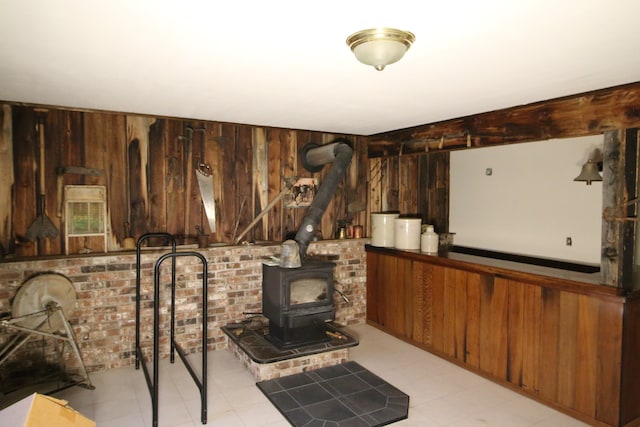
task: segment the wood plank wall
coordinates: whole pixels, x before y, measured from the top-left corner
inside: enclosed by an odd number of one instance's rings
[[[423,224],[434,224],[436,232],[449,232],[449,152],[417,156],[378,157],[369,159],[368,212],[367,218],[371,212],[398,212],[402,215],[422,218]]]
[[[448,231],[449,152],[453,150],[602,133],[607,130],[640,127],[640,83],[627,85],[365,137],[222,123],[49,108],[47,113],[38,113],[33,106],[3,104],[3,135],[0,141],[1,196],[12,193],[12,204],[0,204],[0,240],[2,255],[62,254],[61,240],[50,241],[41,252],[25,239],[25,232],[35,217],[38,136],[35,125],[41,116],[46,117],[47,141],[47,210],[55,208],[55,167],[67,165],[105,168],[105,177],[65,176],[65,184],[100,184],[108,187],[111,220],[110,249],[117,249],[125,234],[124,223],[129,221],[134,238],[147,231],[165,231],[194,238],[196,224],[208,231],[207,220],[201,221],[202,211],[197,183],[192,174],[186,174],[186,163],[191,162],[193,170],[201,160],[212,165],[218,213],[217,231],[209,241],[231,243],[238,218],[237,234],[280,192],[283,176],[310,176],[297,159],[297,150],[309,142],[326,143],[337,137],[345,137],[353,142],[356,153],[345,182],[340,185],[322,220],[321,228],[324,239],[333,237],[337,219],[344,217],[365,226],[365,235],[370,235],[370,212],[393,211],[421,217],[424,223],[434,224],[438,232]],[[246,240],[280,240],[296,230],[305,209],[285,209],[278,203],[247,236]],[[365,202],[365,210],[352,213],[347,208],[351,202]],[[183,138],[187,125],[195,130],[190,147]],[[321,181],[328,167],[316,175]],[[11,158],[15,159],[15,170],[11,172]]]
[[[25,233],[36,217],[36,197],[38,190],[38,123],[43,122],[45,131],[45,176],[46,214],[60,232],[63,228],[63,219],[57,216],[60,195],[56,183],[56,168],[74,166],[98,169],[106,172],[101,176],[67,174],[63,176],[63,184],[103,185],[107,187],[109,218],[109,251],[119,250],[125,236],[125,223],[130,223],[132,236],[136,238],[147,232],[168,232],[177,236],[182,243],[196,243],[198,225],[208,234],[210,243],[231,243],[235,231],[238,235],[282,189],[284,177],[318,177],[320,185],[330,165],[314,175],[306,171],[298,159],[298,150],[308,143],[326,144],[341,136],[350,141],[354,149],[354,156],[345,177],[323,216],[321,230],[325,239],[333,238],[337,219],[347,218],[347,197],[366,201],[369,170],[366,155],[366,139],[358,136],[170,118],[152,117],[3,103],[1,109],[3,128],[0,144],[1,197],[9,200],[0,204],[0,240],[2,255],[26,257],[64,254],[64,239],[62,231],[53,239],[45,239],[39,244],[28,240]],[[281,241],[297,230],[307,208],[285,208],[279,203],[242,239],[249,241]],[[216,232],[211,234],[202,204],[195,171],[200,163],[209,163],[213,172],[217,217]],[[100,238],[70,240],[69,254],[74,254],[87,247],[96,252],[104,251]],[[348,214],[354,223],[366,225],[367,210]],[[187,127],[192,129],[190,142]]]

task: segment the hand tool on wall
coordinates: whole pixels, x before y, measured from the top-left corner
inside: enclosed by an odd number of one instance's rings
[[[191,198],[191,190],[192,176],[190,171],[193,166],[193,136],[194,132],[203,132],[203,136],[202,145],[204,145],[206,138],[206,128],[194,128],[190,126],[186,126],[185,129],[186,135],[177,137],[178,140],[185,141],[184,148],[185,167],[184,170],[185,181],[184,188],[184,233],[186,237],[190,228]],[[213,226],[210,231],[215,234],[215,209],[212,216],[210,216],[210,211],[206,210],[210,225],[212,224],[212,217],[213,219]],[[211,197],[213,197],[213,186],[211,174],[209,172],[209,177],[211,181]],[[196,173],[198,176],[201,193],[202,193],[202,185],[200,179],[201,177]],[[196,172],[200,169],[204,162],[202,162]],[[210,203],[214,203],[212,198]]]
[[[199,167],[195,170],[203,204],[204,206],[210,229],[212,233],[216,233],[216,219],[215,202],[213,180],[212,171],[210,165],[205,163],[200,163]]]
[[[193,166],[193,152],[192,141],[193,129],[190,127],[186,127],[187,135],[189,135],[183,138],[186,140],[185,147],[185,151],[186,165],[184,171],[185,180],[184,197],[185,197],[184,202],[184,232],[185,238],[189,233],[191,198],[191,188],[192,178],[190,170]]]
[[[27,230],[27,237],[29,241],[33,241],[39,238],[54,238],[58,236],[58,231],[56,227],[46,215],[45,177],[45,128],[42,122],[38,125],[39,141],[39,165],[38,170],[39,180],[39,184],[37,200],[37,217]]]
[[[279,201],[288,193],[290,192],[293,185],[297,180],[297,177],[292,177],[284,179],[285,186],[281,192],[267,205],[237,237],[234,242],[234,244],[238,244],[241,240],[244,235],[248,232],[258,223],[260,219],[270,211],[276,204]]]
[[[244,235],[252,229],[264,215],[268,213],[275,205],[279,201],[291,190],[288,188],[284,188],[252,221],[239,235],[235,240],[234,244],[238,244]]]

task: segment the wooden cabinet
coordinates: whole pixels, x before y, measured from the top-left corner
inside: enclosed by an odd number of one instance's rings
[[[508,272],[416,254],[409,256],[399,256],[397,251],[379,251],[367,248],[367,318],[369,323],[414,344],[594,425],[639,425],[640,410],[635,403],[640,389],[638,351],[638,302],[620,296],[597,285],[593,293],[588,286],[569,286],[566,280],[559,286],[553,286],[551,281],[531,276],[525,280],[521,274],[511,278]]]

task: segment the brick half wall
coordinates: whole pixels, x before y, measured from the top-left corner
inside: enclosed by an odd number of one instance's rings
[[[77,296],[76,309],[70,319],[87,368],[90,372],[132,365],[134,361],[135,331],[135,300],[136,256],[133,252],[34,260],[8,261],[0,262],[0,313],[10,312],[12,300],[21,284],[35,274],[53,272],[66,276],[74,285]],[[280,244],[274,245],[226,246],[203,249],[177,249],[200,252],[207,260],[209,303],[208,314],[208,350],[219,350],[226,348],[226,338],[220,327],[229,323],[242,321],[251,315],[243,314],[261,312],[261,285],[263,260],[280,253]],[[314,242],[309,247],[308,255],[330,255],[335,257],[335,286],[351,300],[347,303],[335,293],[336,322],[346,325],[364,323],[366,314],[366,255],[363,247],[370,239],[351,239]],[[176,339],[187,353],[201,351],[202,293],[201,262],[197,257],[178,257],[176,272]],[[166,251],[144,251],[141,260],[141,341],[144,352],[150,352],[152,344],[153,313],[152,308],[153,273],[155,261]],[[161,294],[160,325],[161,358],[168,357],[169,347],[170,259],[162,264],[160,279]],[[0,346],[7,340],[6,335],[1,335]]]

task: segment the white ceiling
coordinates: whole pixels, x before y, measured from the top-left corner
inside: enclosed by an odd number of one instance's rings
[[[273,1],[155,0],[0,0],[0,100],[249,124],[340,133],[367,135],[633,82],[640,81],[640,0],[492,0],[402,1],[352,0],[312,2],[300,0]],[[381,25],[412,31],[417,40],[402,60],[380,72],[357,62],[344,41],[353,32]]]

